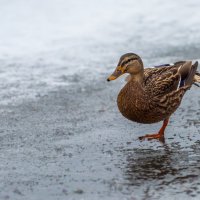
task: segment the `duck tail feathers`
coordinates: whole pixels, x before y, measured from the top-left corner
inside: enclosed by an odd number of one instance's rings
[[[200,87],[197,83],[200,83],[200,73],[197,71],[196,70],[193,80],[194,84]],[[197,70],[198,62],[195,62],[193,66],[195,65],[196,67]]]
[[[191,67],[191,68],[190,72],[189,72],[187,77],[185,81],[185,85],[190,86],[194,83],[194,78],[197,72],[198,62],[196,61]]]

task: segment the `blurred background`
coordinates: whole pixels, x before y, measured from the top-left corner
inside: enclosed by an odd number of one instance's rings
[[[199,58],[199,5],[198,1],[168,1],[162,2],[154,0],[150,3],[144,0],[139,2],[128,0],[123,1],[115,0],[104,1],[99,2],[95,0],[76,1],[64,0],[55,0],[42,1],[28,0],[10,1],[0,0],[0,22],[1,26],[0,35],[0,60],[1,64],[0,83],[0,102],[4,104],[17,102],[25,98],[35,98],[38,94],[42,95],[47,91],[53,89],[58,86],[69,85],[71,81],[69,77],[79,74],[83,80],[96,79],[104,73],[110,73],[115,66],[120,55],[127,52],[134,52],[139,54],[144,60],[146,66],[172,61],[178,59],[195,59]]]
[[[162,1],[156,0],[123,0],[79,0],[75,1],[71,0],[0,0],[0,126],[0,199],[53,199],[82,199],[86,200],[105,199],[121,200],[156,199],[200,199],[200,169],[199,104],[200,90],[196,87],[188,92],[181,106],[173,117],[166,133],[166,143],[162,144],[157,141],[141,142],[137,140],[138,136],[157,130],[160,124],[148,125],[137,124],[129,121],[122,117],[117,109],[116,101],[117,95],[124,82],[123,78],[111,83],[106,83],[106,78],[115,68],[119,58],[123,53],[132,52],[139,54],[142,58],[146,67],[182,60],[200,60],[200,11],[200,2],[196,0],[191,1],[175,0]]]

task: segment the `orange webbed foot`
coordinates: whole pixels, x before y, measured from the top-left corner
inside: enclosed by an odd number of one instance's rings
[[[146,139],[150,140],[153,139],[157,139],[162,138],[165,136],[163,134],[157,133],[155,134],[148,134],[144,136],[139,137],[140,140]]]
[[[158,133],[154,134],[148,134],[144,136],[139,137],[139,140],[145,140],[145,139],[149,140],[156,139],[164,143],[165,137],[164,139],[164,134]]]
[[[161,128],[158,133],[154,134],[150,134],[143,136],[139,137],[139,141],[140,140],[149,139],[147,140],[157,139],[162,142],[164,143],[165,142],[164,133],[166,127],[168,123],[169,119],[165,119],[163,122],[163,124]]]

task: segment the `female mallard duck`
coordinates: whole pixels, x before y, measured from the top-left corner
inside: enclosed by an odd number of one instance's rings
[[[123,55],[120,59],[117,67],[111,76],[106,80],[110,81],[115,79],[125,73],[131,74],[127,78],[127,84],[123,87],[118,96],[117,101],[118,107],[123,116],[133,121],[140,123],[155,123],[163,120],[163,125],[158,133],[139,137],[139,139],[145,139],[143,138],[154,139],[155,138],[160,139],[164,138],[164,132],[167,125],[170,117],[176,110],[178,108],[185,93],[196,82],[200,82],[200,75],[197,71],[198,62],[193,63],[190,61],[180,61],[173,64],[168,64],[157,66],[153,68],[146,68],[144,69],[142,60],[139,56],[133,53],[128,53]]]

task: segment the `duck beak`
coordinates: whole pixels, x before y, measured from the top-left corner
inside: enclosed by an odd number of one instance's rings
[[[114,72],[107,78],[107,81],[111,81],[116,79],[124,73],[124,72],[121,66],[118,66]]]

